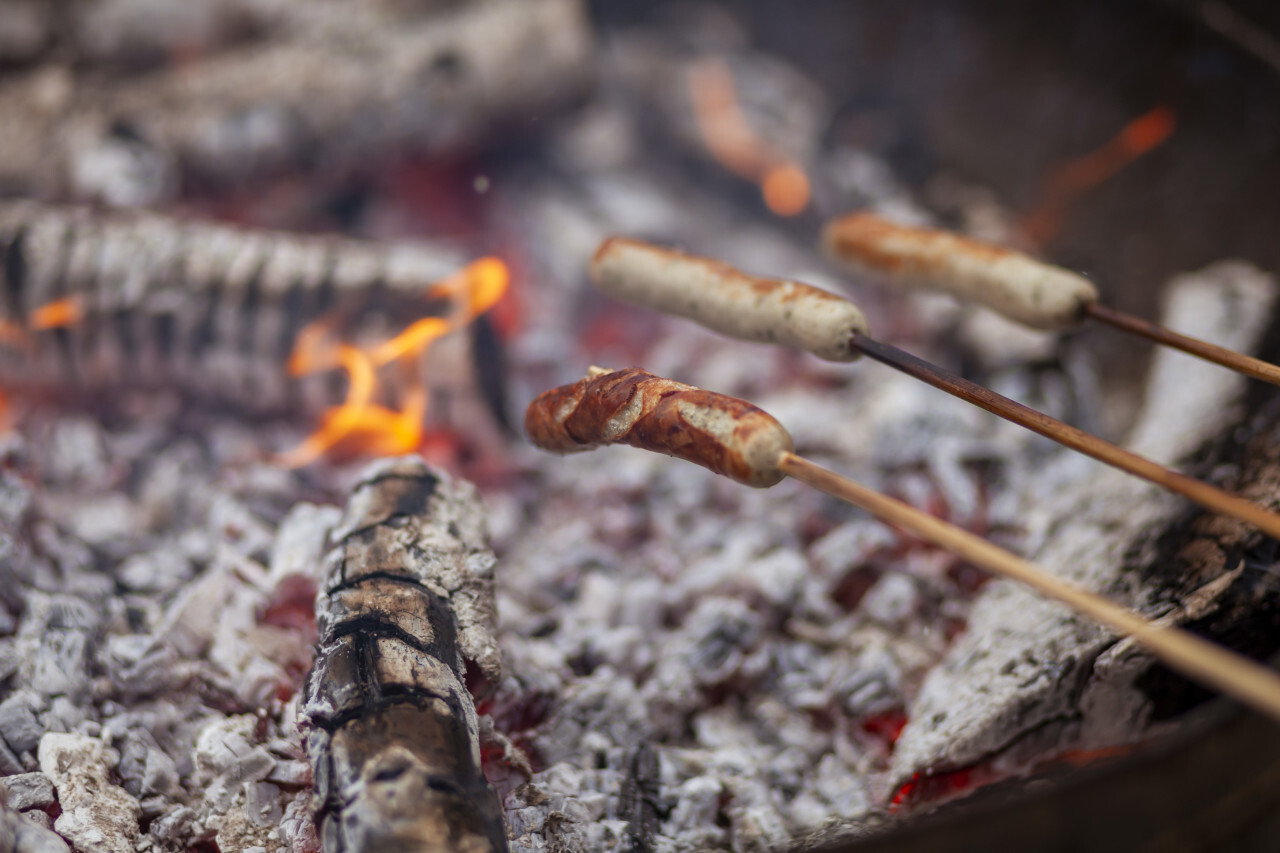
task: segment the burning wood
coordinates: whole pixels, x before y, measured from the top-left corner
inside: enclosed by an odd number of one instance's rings
[[[428,393],[413,375],[401,383],[404,402],[396,409],[379,402],[376,370],[392,365],[410,366],[438,339],[470,323],[502,297],[507,285],[507,269],[497,258],[482,259],[458,271],[456,256],[425,244],[379,245],[364,241],[256,231],[134,212],[100,212],[19,201],[0,205],[4,306],[0,328],[11,366],[5,392],[44,394],[58,386],[93,395],[99,390],[159,386],[205,400],[228,401],[250,412],[267,413],[328,405],[327,392],[288,380],[342,367],[348,375],[347,401],[328,415],[324,432],[284,458],[291,465],[305,464],[344,440],[363,434],[370,447],[401,453],[418,446]],[[391,338],[386,328],[411,316],[441,311],[445,316],[425,316]],[[282,362],[292,348],[287,374]]]
[[[771,211],[781,216],[796,216],[809,205],[810,191],[808,179],[801,167],[774,148],[753,130],[739,104],[731,68],[720,58],[708,58],[692,64],[687,71],[689,91],[698,128],[708,149],[718,162],[739,176],[759,183],[764,201]]]
[[[1000,583],[984,593],[971,615],[969,629],[924,683],[894,754],[893,771],[898,781],[976,766],[1004,766],[1007,772],[1034,762],[1044,749],[1093,748],[1128,741],[1154,713],[1150,686],[1143,683],[1151,663],[1125,643],[1117,645],[1055,606],[1035,602],[1027,592]],[[1060,483],[1028,522],[1042,533],[1031,552],[1036,560],[1061,576],[1095,589],[1111,589],[1147,613],[1164,615],[1164,624],[1204,624],[1205,615],[1227,607],[1235,595],[1249,596],[1257,578],[1228,577],[1235,568],[1250,564],[1249,546],[1266,541],[1222,519],[1199,518],[1190,537],[1184,526],[1172,548],[1156,546],[1158,532],[1185,515],[1175,502],[1152,487],[1104,471]],[[1160,352],[1132,440],[1134,447],[1166,462],[1187,456],[1235,419],[1231,413],[1244,388],[1240,380],[1175,353]],[[1177,280],[1165,319],[1248,350],[1261,332],[1276,292],[1272,279],[1240,264],[1223,264]],[[1261,483],[1273,477],[1272,458],[1264,452],[1241,478],[1243,490],[1274,506],[1275,494]]]
[[[144,204],[172,196],[183,182],[236,183],[296,164],[351,165],[372,154],[398,150],[433,152],[455,147],[506,121],[543,111],[574,98],[587,77],[588,31],[578,0],[472,3],[459,10],[388,19],[351,10],[340,26],[233,51],[190,66],[139,78],[97,83],[55,68],[44,69],[0,87],[0,148],[7,152],[0,170],[0,187],[46,197],[70,194],[122,204]]]
[[[342,521],[332,533],[336,545],[326,559],[326,582],[318,603],[319,644],[302,711],[313,728],[308,743],[320,807],[318,819],[324,849],[333,853],[403,849],[451,851],[506,851],[506,836],[498,800],[481,771],[477,714],[464,682],[467,664],[475,665],[493,683],[500,675],[500,656],[493,634],[493,557],[485,545],[481,511],[473,489],[412,459],[384,461],[370,468],[356,487]]]
[[[677,41],[633,33],[628,37],[619,37],[607,57],[611,76],[661,117],[655,130],[693,154],[758,187],[765,208],[776,216],[795,217],[810,209],[814,193],[809,174],[814,166],[822,124],[828,118],[826,101],[818,87],[795,68],[764,54],[745,50],[707,53],[672,47]],[[691,30],[697,30],[696,14],[683,23]],[[691,32],[688,41],[699,42],[705,34]]]

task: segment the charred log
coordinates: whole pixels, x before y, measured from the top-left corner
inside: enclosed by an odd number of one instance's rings
[[[318,602],[320,636],[315,666],[308,681],[304,712],[313,728],[308,740],[320,810],[317,819],[325,849],[334,853],[391,850],[506,851],[506,835],[498,800],[481,771],[476,711],[463,681],[468,660],[496,682],[501,662],[493,636],[493,557],[484,544],[481,511],[472,488],[407,457],[371,467],[354,492],[327,559],[325,587]]]
[[[144,204],[172,196],[183,183],[239,183],[285,167],[352,165],[375,153],[401,151],[434,152],[455,148],[502,124],[574,100],[587,76],[588,34],[578,0],[537,0],[533,2],[480,2],[457,10],[400,19],[358,14],[338,17],[341,26],[322,26],[318,31],[230,51],[191,66],[124,80],[92,80],[57,66],[45,66],[0,88],[0,146],[6,153],[0,180],[3,190],[51,197],[69,193],[119,204]]]

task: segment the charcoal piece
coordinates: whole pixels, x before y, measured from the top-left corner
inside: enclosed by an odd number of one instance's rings
[[[467,660],[497,678],[497,647],[493,640],[492,557],[484,543],[482,511],[473,488],[410,457],[378,462],[365,472],[331,538],[336,543],[325,562],[326,580],[317,605],[320,639],[304,696],[303,715],[310,728],[307,745],[318,807],[317,825],[324,849],[341,853],[391,849],[505,851],[507,847],[500,806],[481,769],[477,715],[464,681]],[[459,636],[463,627],[471,633],[467,644]]]
[[[136,799],[110,780],[110,770],[117,763],[118,754],[99,740],[78,734],[47,733],[41,740],[38,754],[41,770],[51,779],[57,792],[61,813],[54,822],[56,830],[78,847],[113,853],[127,853],[134,850],[139,832],[140,807]]]
[[[657,754],[643,741],[631,755],[628,763],[627,774],[620,795],[619,813],[628,823],[626,834],[628,853],[650,853],[654,848],[653,839],[659,830],[662,806],[660,795],[660,769]]]
[[[31,691],[21,690],[12,694],[0,703],[0,737],[15,753],[34,752],[44,731],[37,717],[37,712],[44,706],[39,697]]]
[[[12,810],[6,806],[0,804],[0,851],[19,853],[70,853],[71,849],[66,842],[55,833],[16,811]]]
[[[25,769],[21,761],[5,743],[0,742],[0,775],[6,776],[23,773]]]
[[[54,804],[56,800],[52,783],[45,774],[38,772],[15,774],[0,779],[0,789],[3,789],[3,800],[8,807],[18,811],[34,808],[44,809]]]
[[[192,825],[196,818],[196,812],[188,806],[174,806],[150,823],[150,838],[163,849],[181,849],[182,845],[190,840],[192,832]]]
[[[178,776],[175,763],[159,746],[147,730],[139,728],[130,730],[119,747],[121,757],[117,769],[125,790],[135,797],[158,795],[173,795],[178,789]]]

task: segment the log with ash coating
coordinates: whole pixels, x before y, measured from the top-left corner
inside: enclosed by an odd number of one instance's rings
[[[246,181],[276,169],[300,166],[355,167],[372,155],[398,151],[435,152],[454,148],[519,117],[538,114],[576,98],[588,76],[589,33],[579,0],[473,2],[455,10],[398,16],[369,14],[356,9],[338,19],[343,23],[224,52],[209,59],[133,78],[89,77],[50,63],[0,84],[0,149],[7,153],[0,167],[0,189],[51,198],[68,194],[130,205],[146,204],[170,197],[191,181],[222,184]]]
[[[305,324],[329,320],[336,335],[352,340],[399,330],[393,317],[432,313],[427,288],[462,269],[460,254],[426,242],[375,243],[371,241],[252,230],[218,223],[191,221],[149,213],[12,201],[0,203],[0,373],[6,390],[47,396],[65,391],[79,402],[133,388],[165,388],[206,403],[230,404],[247,413],[267,415],[319,409],[336,402],[331,375],[291,381],[284,367]],[[59,303],[67,307],[66,322],[54,328],[32,319]],[[433,385],[452,372],[470,376],[463,364],[460,370],[434,372]],[[461,346],[480,358],[482,347]]]
[[[469,662],[494,684],[500,673],[500,656],[493,634],[493,556],[485,544],[482,512],[473,486],[432,469],[419,459],[407,457],[374,463],[363,475],[332,538],[335,544],[326,559],[326,579],[317,606],[320,635],[314,668],[308,681],[303,711],[312,728],[308,741],[319,808],[317,820],[324,849],[330,853],[369,851],[504,851],[508,849],[498,796],[488,785],[481,769],[477,716],[463,679]]]

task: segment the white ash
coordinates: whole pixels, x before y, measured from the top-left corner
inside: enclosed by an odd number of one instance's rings
[[[834,819],[865,820],[883,803],[888,754],[885,744],[861,730],[861,722],[902,707],[950,643],[936,616],[962,618],[965,608],[946,570],[953,561],[931,549],[917,548],[880,576],[851,611],[831,599],[842,579],[900,541],[892,532],[789,481],[764,492],[741,488],[657,456],[613,449],[539,463],[539,496],[524,523],[498,536],[500,635],[511,673],[496,704],[535,692],[554,695],[548,718],[525,736],[543,769],[507,797],[514,849],[621,850],[633,842],[606,829],[620,815],[619,787],[630,753],[643,743],[658,755],[660,796],[667,806],[645,843],[653,850],[775,850]],[[991,420],[913,381],[872,367],[838,376],[770,350],[717,339],[675,323],[653,342],[642,364],[694,383],[748,396],[792,426],[801,449],[880,487],[894,489],[925,505],[939,505],[959,523],[1017,529],[1023,507],[998,495],[1020,488],[1032,473],[1030,461],[1053,453],[1024,432],[992,426]],[[831,528],[808,544],[800,532],[818,517]],[[601,792],[607,796],[604,820],[592,818]]]
[[[967,632],[924,683],[894,755],[893,775],[899,782],[919,772],[967,766],[1006,755],[1015,765],[1038,755],[1038,748],[1076,744],[1090,748],[1131,741],[1142,731],[1146,718],[1145,704],[1131,680],[1146,667],[1104,667],[1100,660],[1116,638],[1063,608],[1009,582],[995,582],[972,609]],[[1135,559],[1127,555],[1150,545],[1149,538],[1184,511],[1184,502],[1158,488],[1112,470],[1064,457],[1057,472],[1046,471],[1038,484],[1052,483],[1056,493],[1028,496],[1024,518],[1033,533],[1031,555],[1039,563],[1089,588],[1134,598],[1125,581]],[[1234,408],[1244,388],[1244,379],[1167,349],[1157,354],[1141,417],[1129,440],[1134,451],[1173,465],[1236,418]],[[1170,291],[1165,325],[1248,352],[1263,328],[1276,292],[1273,280],[1241,264],[1219,264],[1193,276],[1179,277]]]
[[[310,603],[320,570],[317,557],[338,510],[298,502],[299,495],[337,497],[344,474],[335,471],[333,493],[318,492],[307,475],[275,471],[261,461],[263,440],[231,419],[215,421],[206,437],[192,436],[163,421],[111,427],[80,415],[36,411],[5,442],[5,466],[0,475],[0,535],[15,582],[2,600],[15,625],[0,641],[0,663],[10,686],[0,706],[0,750],[5,802],[33,827],[60,809],[52,830],[84,850],[185,850],[205,840],[225,849],[314,850],[307,791],[311,782],[290,698],[311,663]],[[268,618],[271,607],[287,607],[289,585],[302,585],[301,603],[292,620]],[[48,848],[24,837],[20,849],[69,849],[56,835],[45,833]]]

